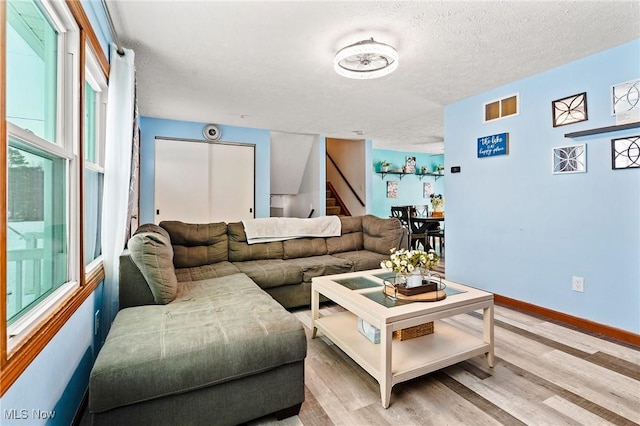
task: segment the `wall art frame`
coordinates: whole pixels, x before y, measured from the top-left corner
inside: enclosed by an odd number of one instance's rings
[[[587,93],[585,92],[573,95],[552,101],[552,121],[553,127],[558,127],[588,120],[587,103]]]
[[[586,166],[586,144],[579,144],[575,145],[552,148],[552,174],[584,173],[587,171]]]
[[[632,80],[616,84],[611,87],[611,106],[612,116],[615,116],[616,120],[616,124],[625,124],[640,121],[640,78],[638,79]]]
[[[423,198],[430,198],[431,194],[435,193],[434,192],[433,188],[430,182],[423,182]]]
[[[387,181],[387,198],[397,198],[398,194],[398,182],[396,181]]]
[[[416,157],[414,156],[407,156],[406,159],[404,168],[404,172],[407,173],[415,173],[416,169]]]
[[[640,168],[640,136],[631,136],[611,140],[612,170]]]

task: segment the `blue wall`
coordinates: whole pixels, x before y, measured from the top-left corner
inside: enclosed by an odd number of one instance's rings
[[[141,135],[140,164],[140,223],[152,223],[154,219],[155,137],[162,137],[203,140],[202,130],[207,123],[202,123],[145,117],[141,117],[140,122]],[[222,125],[218,125],[222,135],[221,141],[255,144],[256,148],[255,155],[256,161],[255,180],[255,218],[269,217],[270,213],[270,130],[256,129]]]
[[[640,39],[458,102],[445,107],[446,170],[455,165],[463,167],[460,174],[447,174],[445,183],[447,199],[447,278],[509,297],[636,333],[640,332],[640,169],[611,170],[611,139],[640,134],[640,128],[572,139],[563,137],[565,133],[612,125],[616,123],[610,112],[610,91],[612,85],[640,77]],[[587,91],[588,121],[554,128],[551,121],[551,101]],[[552,175],[552,148],[587,143],[587,173]],[[514,93],[520,94],[520,115],[482,124],[482,104]],[[476,138],[504,132],[510,133],[510,151],[508,155],[477,159]],[[571,291],[572,276],[584,277],[585,293]]]
[[[426,166],[429,172],[433,172],[437,166],[444,163],[444,156],[421,153],[415,153],[377,149],[373,149],[372,178],[371,183],[373,204],[369,212],[379,217],[390,217],[390,206],[403,205],[428,205],[430,210],[430,199],[423,197],[423,183],[430,183],[435,193],[444,195],[444,176],[437,178],[425,175],[421,180],[419,176],[403,176],[401,180],[399,174],[386,174],[383,179],[381,174],[375,172],[379,171],[379,162],[385,160],[391,163],[390,169],[399,169],[405,164],[407,155],[416,157],[416,169],[420,170],[421,166]],[[397,198],[387,198],[387,181],[398,181],[398,191]]]
[[[0,402],[1,425],[5,426],[14,425],[70,425],[87,389],[90,371],[103,341],[104,336],[94,334],[94,314],[102,306],[102,283],[96,290],[80,307],[3,396]],[[12,411],[15,418],[9,418],[8,411]],[[47,413],[53,413],[53,417],[47,419]]]

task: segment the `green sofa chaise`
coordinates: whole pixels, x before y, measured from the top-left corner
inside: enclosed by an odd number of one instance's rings
[[[163,425],[240,424],[272,413],[281,418],[297,414],[304,399],[304,360],[306,356],[306,335],[299,320],[285,309],[310,305],[311,279],[315,276],[377,268],[382,260],[388,258],[390,249],[406,244],[407,235],[398,220],[365,216],[341,217],[341,235],[336,237],[304,238],[248,245],[242,223],[189,224],[176,221],[142,225],[131,238],[120,260],[120,308],[91,373],[89,389],[89,408],[92,424],[146,424]]]

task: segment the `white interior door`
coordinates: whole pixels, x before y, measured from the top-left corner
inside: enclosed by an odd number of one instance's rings
[[[209,185],[209,166],[208,159],[209,145],[204,143],[170,140],[156,139],[155,148],[155,218],[154,223],[158,224],[161,220],[178,220],[190,223],[208,223],[210,218],[208,191]]]
[[[255,163],[255,147],[251,145],[217,143],[156,139],[155,150],[155,223],[165,220],[178,220],[189,223],[234,222],[254,217]]]
[[[212,143],[210,147],[210,166],[211,174],[210,199],[211,222],[236,222],[241,220],[254,218],[255,172],[255,147],[251,145]]]

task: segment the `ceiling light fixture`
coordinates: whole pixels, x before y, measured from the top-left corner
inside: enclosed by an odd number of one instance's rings
[[[398,53],[392,46],[382,43],[377,42],[372,39],[361,41],[343,48],[336,53],[334,60],[334,68],[337,73],[345,77],[356,79],[369,79],[381,77],[392,72],[397,68],[398,62]]]

